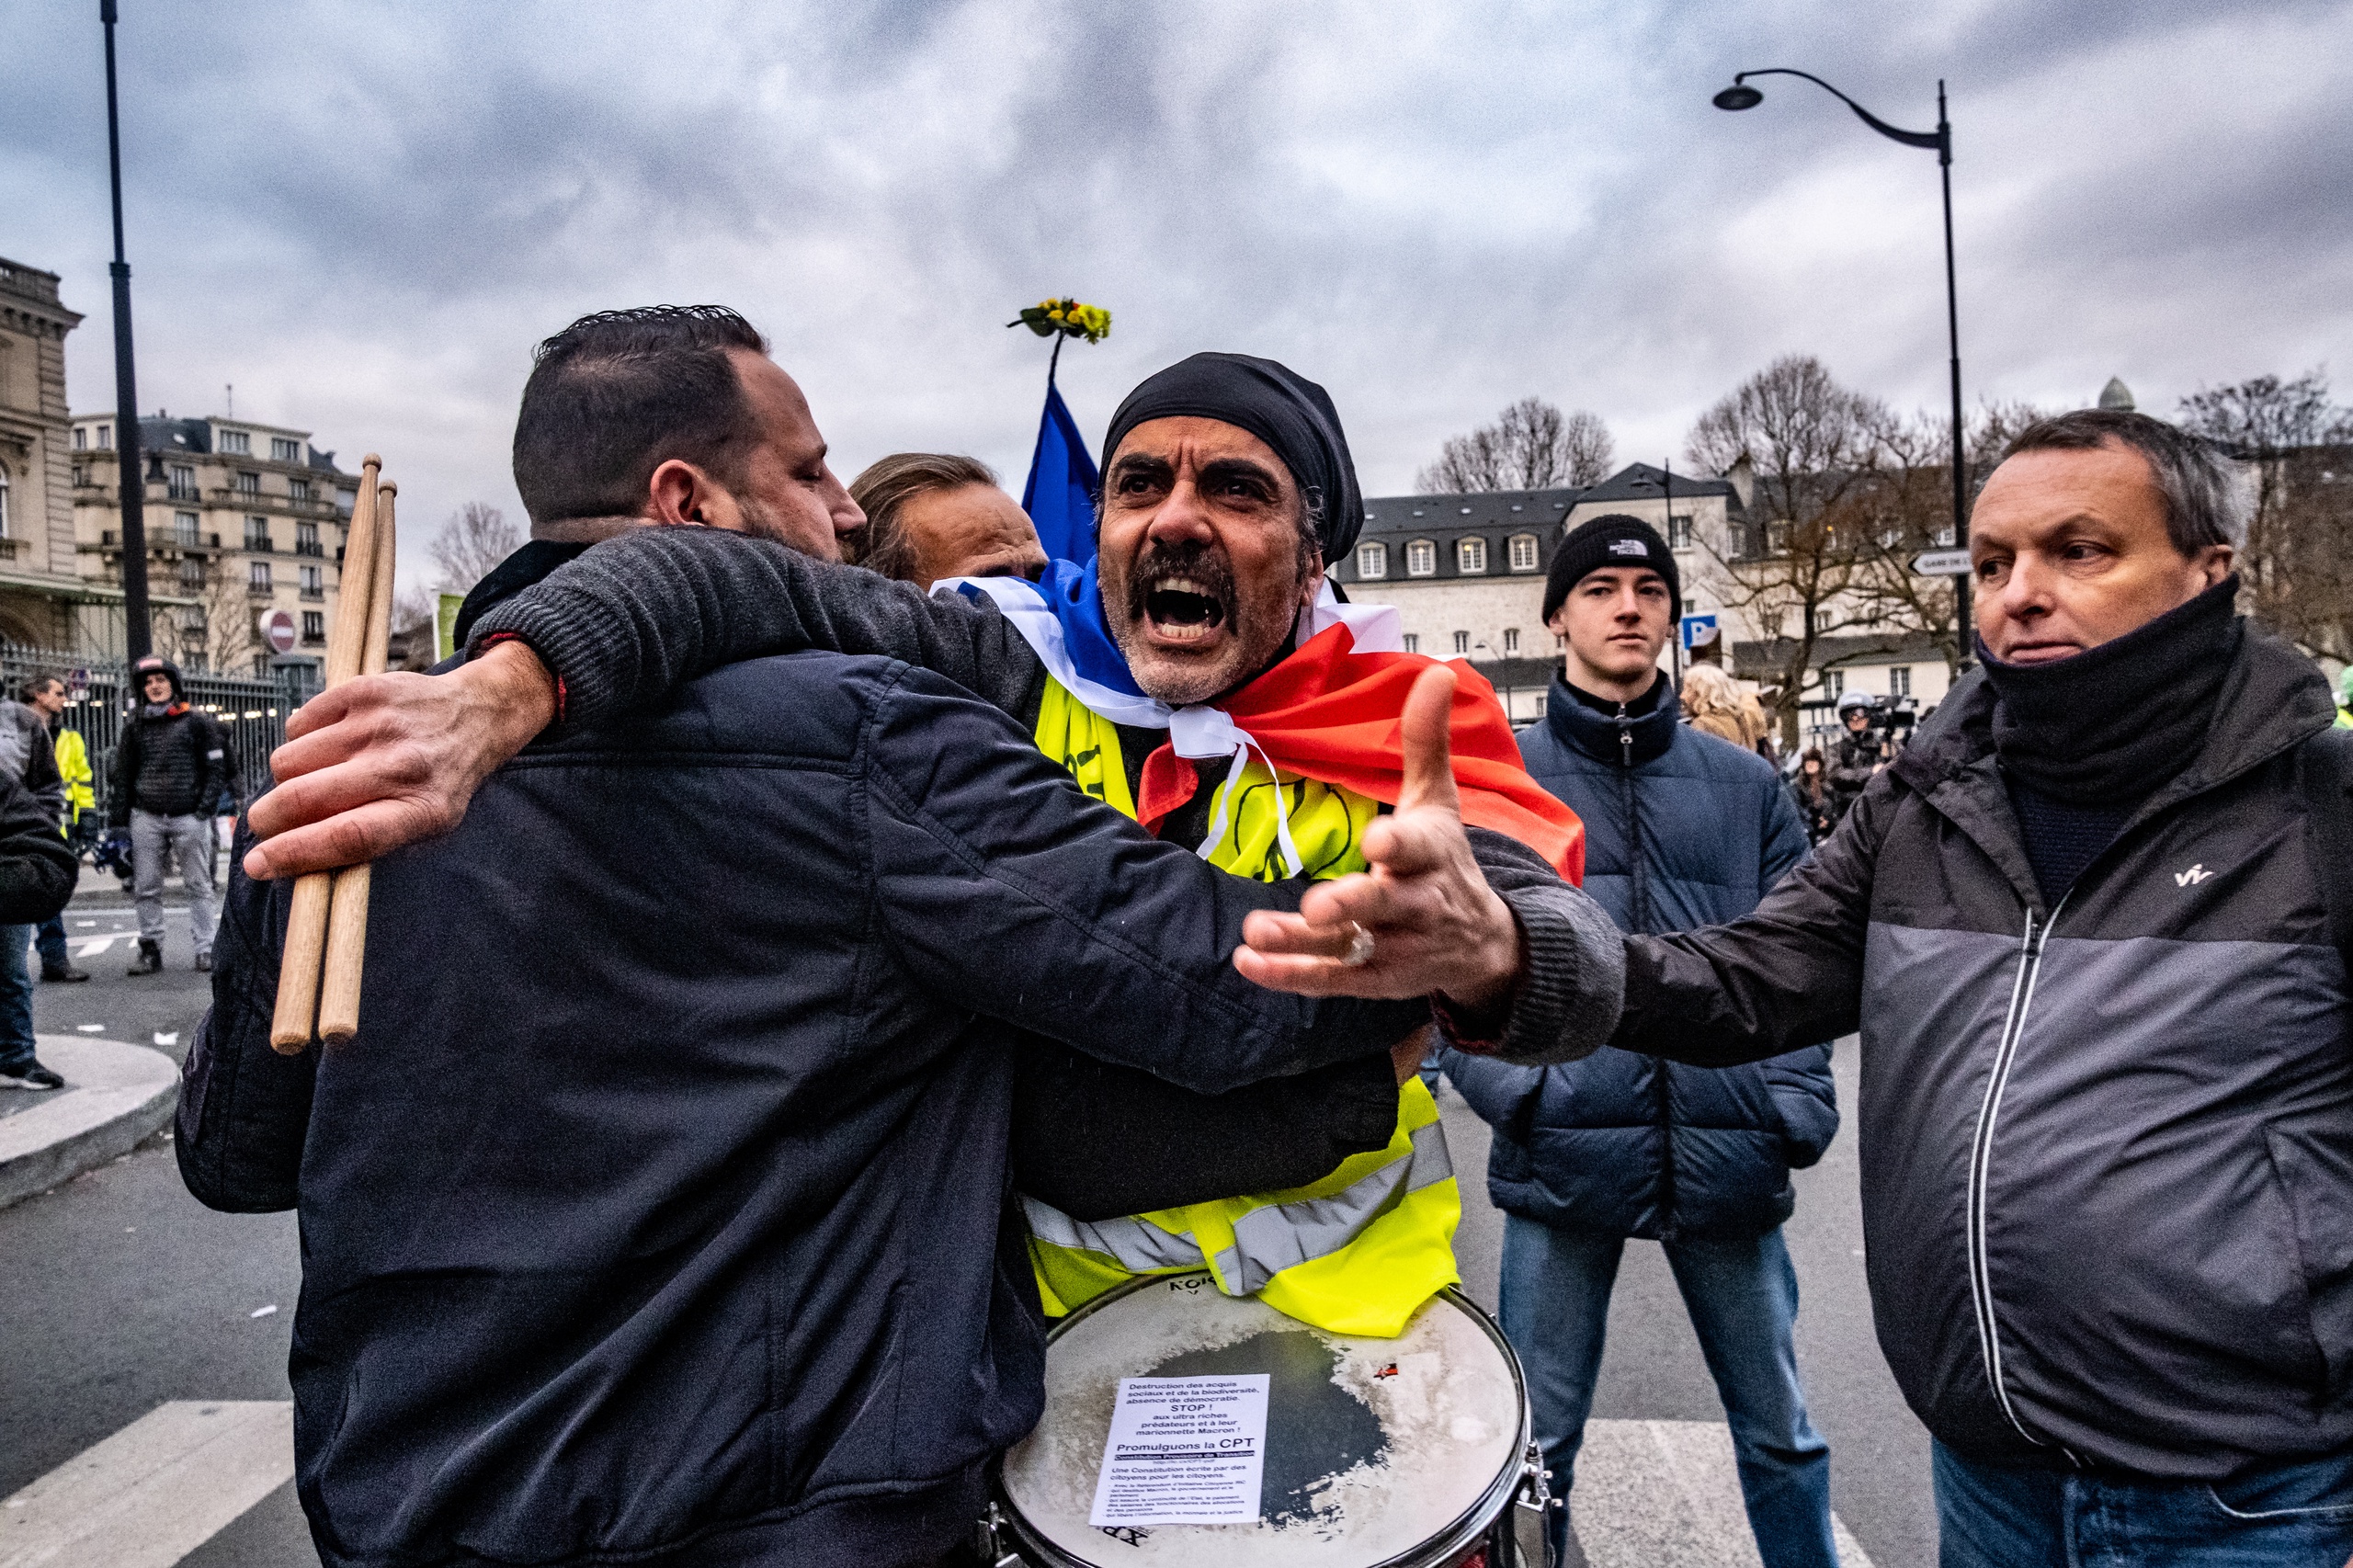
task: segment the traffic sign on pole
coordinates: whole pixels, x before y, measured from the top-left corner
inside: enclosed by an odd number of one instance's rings
[[[1970,552],[1965,549],[1947,549],[1923,551],[1912,559],[1911,567],[1913,574],[1924,576],[1941,576],[1966,575],[1970,571]]]

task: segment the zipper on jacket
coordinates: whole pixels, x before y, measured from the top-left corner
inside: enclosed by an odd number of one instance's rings
[[[2039,922],[2031,908],[2028,911],[2013,991],[1980,1112],[1970,1158],[1966,1210],[1967,1247],[1971,1288],[1985,1372],[2006,1418],[2022,1437],[2039,1447],[2050,1446],[2029,1432],[2018,1419],[2003,1382],[1998,1320],[1991,1286],[1986,1235],[1986,1199],[1992,1149],[2002,1096],[2019,1045],[2050,931],[2066,900],[2063,895],[2048,917]]]
[[[1638,791],[1634,776],[1632,721],[1626,703],[1620,702],[1617,716],[1619,733],[1630,889],[1629,910],[1634,930],[1645,933],[1654,928],[1647,885],[1646,851],[1643,837]],[[1662,1142],[1658,1204],[1659,1236],[1665,1242],[1675,1235],[1675,1142],[1673,1133],[1670,1075],[1665,1062],[1654,1060],[1649,1064],[1653,1078],[1654,1113]]]

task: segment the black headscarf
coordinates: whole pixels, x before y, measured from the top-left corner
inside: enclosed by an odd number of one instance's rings
[[[1107,473],[1122,438],[1137,426],[1154,419],[1191,416],[1229,423],[1259,437],[1280,458],[1319,516],[1318,537],[1325,562],[1336,562],[1353,547],[1363,523],[1363,502],[1337,413],[1325,390],[1275,361],[1234,354],[1204,351],[1149,377],[1131,392],[1114,415],[1102,449]]]

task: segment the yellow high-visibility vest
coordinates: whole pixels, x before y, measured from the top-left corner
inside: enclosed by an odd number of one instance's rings
[[[94,778],[84,736],[72,727],[60,730],[54,744],[55,759],[63,783],[66,810],[66,826],[71,826],[83,812],[95,808]]]
[[[1461,1205],[1435,1101],[1417,1076],[1401,1088],[1396,1130],[1383,1149],[1352,1156],[1319,1181],[1290,1189],[1235,1197],[1103,1221],[1081,1222],[1036,1199],[1024,1198],[1033,1265],[1047,1313],[1058,1317],[1139,1275],[1207,1269],[1226,1295],[1255,1295],[1287,1314],[1335,1333],[1393,1337],[1425,1300],[1460,1278],[1451,1244]],[[1282,790],[1291,840],[1309,875],[1325,879],[1369,869],[1359,845],[1380,804],[1351,791],[1287,773],[1272,775],[1255,758],[1219,787],[1232,824],[1210,859],[1223,871],[1272,881],[1284,876],[1273,792]],[[1134,817],[1118,730],[1050,677],[1034,736],[1042,753],[1063,765],[1086,792]]]

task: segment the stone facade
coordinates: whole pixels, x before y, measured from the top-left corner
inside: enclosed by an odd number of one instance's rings
[[[103,652],[108,595],[92,590],[77,573],[68,445],[68,408],[64,378],[63,339],[84,318],[61,303],[58,276],[0,258],[0,640],[64,652]]]

